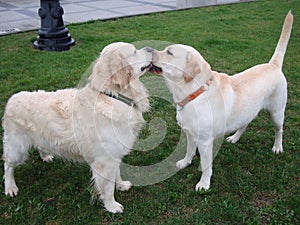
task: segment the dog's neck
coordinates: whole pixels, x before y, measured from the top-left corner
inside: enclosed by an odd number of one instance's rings
[[[187,83],[183,81],[176,83],[166,78],[166,80],[165,78],[166,84],[170,92],[172,93],[173,99],[176,104],[180,103],[190,95],[195,93],[200,90],[203,86],[206,89],[205,85],[207,85],[207,81],[209,81],[213,77],[212,75],[205,77],[201,77],[200,75],[196,75],[194,79],[191,81]]]
[[[119,101],[123,104],[127,104],[129,107],[133,107],[141,111],[141,112],[145,112],[149,110],[150,106],[148,98],[149,96],[147,90],[141,82],[137,79],[131,81],[127,87],[122,89],[114,85],[110,84],[105,84],[98,90],[89,83],[87,86],[96,93],[105,95],[109,98],[113,98]]]

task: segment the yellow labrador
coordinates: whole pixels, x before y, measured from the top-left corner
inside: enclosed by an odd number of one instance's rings
[[[140,76],[148,70],[152,57],[152,49],[146,47],[138,51],[132,44],[117,42],[105,47],[93,67],[92,73],[87,84],[82,89],[68,89],[51,92],[40,91],[34,92],[21,92],[14,95],[8,101],[2,123],[4,129],[3,148],[5,191],[5,195],[16,196],[19,191],[14,178],[14,168],[24,162],[28,155],[28,150],[32,147],[37,148],[43,161],[51,161],[53,156],[58,156],[69,160],[89,163],[92,173],[95,193],[103,202],[106,209],[110,212],[114,213],[123,211],[123,206],[114,200],[114,189],[125,191],[131,187],[131,182],[121,180],[119,165],[123,157],[128,154],[144,122],[142,113],[149,109],[148,95],[147,90],[139,80]]]
[[[213,148],[213,143],[215,139],[223,136],[224,134],[236,131],[235,134],[227,138],[227,141],[234,143],[238,141],[249,123],[256,117],[260,110],[265,109],[269,111],[276,130],[275,141],[273,148],[273,153],[279,153],[283,151],[282,144],[282,140],[284,117],[284,113],[287,100],[287,83],[284,75],[282,71],[282,66],[293,23],[293,17],[290,11],[285,20],[280,38],[275,51],[269,63],[257,65],[233,76],[229,76],[223,73],[212,71],[210,66],[203,58],[198,51],[191,47],[183,45],[173,45],[169,46],[162,51],[154,51],[151,72],[162,75],[169,90],[172,94],[174,100],[177,105],[177,121],[186,134],[187,138],[187,151],[185,157],[175,164],[180,170],[190,164],[197,148],[200,154],[201,162],[202,175],[200,180],[195,187],[196,191],[203,189],[206,190],[210,187],[210,181],[212,174]]]

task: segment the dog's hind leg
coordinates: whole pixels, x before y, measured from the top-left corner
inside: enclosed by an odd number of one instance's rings
[[[116,163],[108,162],[104,160],[95,160],[91,165],[91,166],[93,177],[94,186],[98,195],[103,202],[106,209],[108,211],[112,213],[122,213],[123,211],[123,206],[119,203],[115,201],[114,197],[115,181],[116,181],[117,169],[118,164]]]
[[[276,112],[274,112],[270,111],[270,115],[272,120],[275,127],[275,141],[273,146],[272,151],[277,154],[283,152],[282,140],[283,132],[284,114],[284,109],[281,110]]]
[[[29,149],[31,145],[30,140],[25,134],[19,134],[11,132],[4,131],[3,146],[3,158],[5,162],[4,163],[4,183],[5,193],[6,195],[10,195],[12,197],[16,196],[18,192],[18,188],[15,181],[14,174],[14,168],[19,165],[23,163],[26,159],[28,154],[28,149]]]
[[[235,134],[226,138],[226,141],[232,143],[237,143],[244,132],[246,130],[247,126],[247,125],[245,126],[240,128],[234,133]]]
[[[195,154],[197,146],[193,139],[191,135],[186,132],[187,140],[187,149],[185,157],[181,160],[177,161],[176,166],[178,169],[182,169],[186,167],[191,164],[191,162]]]
[[[282,142],[283,132],[284,116],[287,99],[287,88],[286,81],[284,78],[283,85],[279,88],[278,88],[274,94],[273,94],[269,100],[270,104],[266,107],[270,114],[273,123],[275,128],[275,141],[273,146],[272,151],[277,154],[283,152]]]
[[[123,181],[120,174],[120,167],[117,168],[116,181],[116,189],[119,191],[125,191],[129,190],[132,185],[130,181]]]

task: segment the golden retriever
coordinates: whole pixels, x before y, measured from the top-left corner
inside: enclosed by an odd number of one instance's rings
[[[249,123],[256,117],[260,110],[264,109],[268,110],[276,130],[274,145],[272,149],[274,153],[279,153],[283,151],[282,142],[284,115],[285,108],[287,100],[287,82],[282,71],[282,66],[292,27],[293,21],[293,16],[290,11],[286,17],[280,38],[275,51],[269,63],[257,65],[233,76],[229,76],[223,73],[212,71],[210,66],[204,59],[197,50],[189,46],[183,45],[172,45],[167,47],[162,51],[154,51],[151,72],[162,75],[169,90],[172,94],[177,107],[177,121],[186,134],[187,138],[187,149],[185,157],[175,164],[180,170],[190,164],[197,148],[200,154],[202,175],[200,180],[195,187],[196,191],[209,189],[212,172],[214,141],[226,134],[236,131],[235,134],[227,138],[228,142],[236,143],[240,138]]]
[[[69,160],[88,163],[91,169],[95,192],[103,202],[107,211],[114,213],[123,212],[123,206],[114,200],[114,189],[122,191],[128,190],[131,186],[130,182],[121,180],[119,165],[123,157],[128,154],[144,122],[142,113],[149,109],[148,95],[147,90],[139,80],[140,76],[148,70],[152,57],[152,49],[148,47],[138,50],[131,44],[120,42],[110,44],[104,48],[93,67],[92,73],[89,78],[89,82],[81,89],[68,89],[51,92],[40,91],[34,92],[21,92],[14,95],[8,101],[2,123],[4,130],[3,147],[5,195],[17,196],[18,190],[14,177],[14,168],[24,162],[28,155],[28,151],[31,147],[35,147],[44,161],[51,161],[54,155]]]

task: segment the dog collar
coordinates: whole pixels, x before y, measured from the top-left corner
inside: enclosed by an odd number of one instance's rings
[[[180,102],[176,104],[181,107],[181,109],[187,104],[191,101],[198,97],[199,96],[205,91],[209,89],[208,88],[211,83],[213,79],[214,78],[209,78],[211,79],[207,80],[205,84],[201,86],[201,87],[191,94],[189,95]]]
[[[101,91],[100,94],[103,94],[107,96],[118,100],[128,105],[129,106],[136,106],[136,105],[133,99],[127,97],[119,93],[116,95],[111,94],[113,93],[108,93]],[[92,87],[90,83],[89,82],[89,86],[92,90],[96,91],[98,90],[94,90],[96,89]]]
[[[100,92],[100,93],[112,98],[116,99],[128,105],[129,106],[135,106],[134,100],[127,97],[119,93],[116,95],[114,95],[110,93]]]

